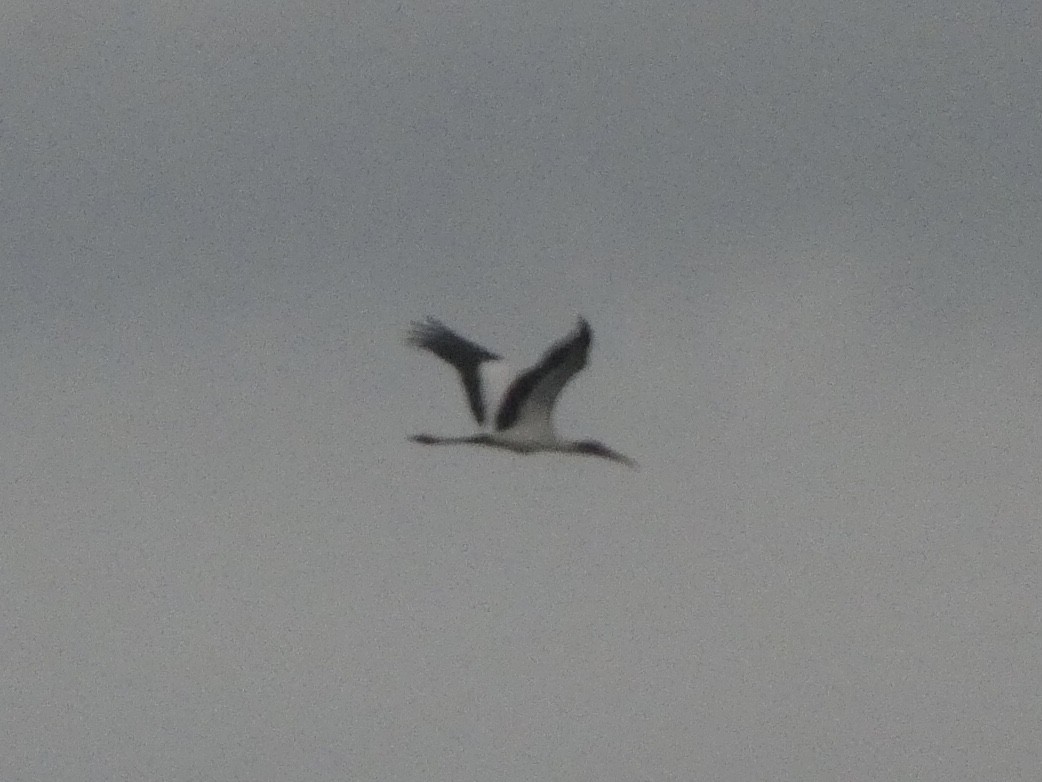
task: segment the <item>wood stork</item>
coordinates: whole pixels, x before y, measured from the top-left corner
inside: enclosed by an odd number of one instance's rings
[[[446,437],[423,434],[411,436],[412,441],[427,445],[472,444],[504,448],[521,454],[549,451],[602,457],[636,468],[636,462],[595,440],[566,440],[559,437],[552,426],[553,407],[561,391],[571,378],[585,366],[593,332],[586,320],[580,317],[574,329],[568,336],[552,345],[535,365],[520,373],[514,374],[500,356],[462,337],[434,318],[413,323],[405,338],[409,345],[430,351],[453,366],[459,372],[470,408],[478,424],[486,430],[473,436]]]

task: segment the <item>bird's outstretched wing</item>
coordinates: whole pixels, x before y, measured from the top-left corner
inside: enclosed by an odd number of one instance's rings
[[[580,317],[576,326],[568,336],[551,346],[536,364],[518,376],[508,389],[496,415],[495,428],[501,431],[513,427],[522,419],[536,427],[550,429],[552,410],[558,395],[570,379],[586,365],[587,357],[592,340],[592,332],[586,320]]]
[[[500,356],[462,337],[437,320],[428,317],[424,322],[413,322],[406,336],[407,344],[430,351],[456,368],[460,374],[469,405],[479,425],[485,422],[485,404],[480,383],[479,368],[482,362],[500,360]]]

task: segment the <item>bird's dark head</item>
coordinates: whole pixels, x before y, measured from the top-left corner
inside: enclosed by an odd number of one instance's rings
[[[622,454],[613,450],[597,440],[583,440],[574,443],[572,450],[576,453],[586,455],[596,456],[618,462],[632,468],[638,468],[637,462]]]

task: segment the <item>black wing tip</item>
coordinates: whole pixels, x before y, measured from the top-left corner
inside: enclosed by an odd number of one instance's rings
[[[581,314],[579,314],[576,319],[576,324],[574,328],[574,332],[585,337],[592,337],[592,329],[587,319]]]
[[[434,318],[429,316],[422,319],[415,319],[410,322],[410,331],[425,331],[434,328],[438,328],[442,326],[441,322]]]
[[[405,343],[418,347],[425,347],[424,343],[439,334],[452,332],[441,320],[427,315],[423,320],[412,320],[406,332]],[[580,313],[577,317],[574,333],[586,339],[592,339],[592,329],[588,320]]]
[[[576,326],[573,331],[574,339],[588,346],[592,344],[592,329],[586,319],[582,315],[578,315]]]
[[[458,366],[461,360],[470,363],[479,363],[484,361],[501,359],[499,355],[458,334],[438,319],[428,316],[424,321],[414,320],[407,331],[405,339],[406,343],[418,348],[431,350],[442,358]]]
[[[432,317],[428,316],[423,320],[413,320],[406,332],[405,340],[408,345],[419,348],[424,348],[433,336],[447,330],[442,322]]]

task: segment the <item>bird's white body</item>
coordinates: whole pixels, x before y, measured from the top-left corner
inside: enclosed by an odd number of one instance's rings
[[[501,359],[487,361],[481,364],[478,370],[481,384],[481,391],[486,403],[486,408],[491,411],[497,411],[501,406],[505,396],[510,386],[518,376],[517,370],[509,363]],[[494,415],[490,415],[480,426],[484,429],[494,431]]]
[[[471,410],[482,429],[481,434],[465,437],[444,437],[424,434],[412,436],[413,441],[425,444],[478,444],[499,447],[522,453],[549,451],[600,456],[635,467],[632,460],[593,440],[573,441],[559,438],[553,426],[553,409],[560,392],[570,379],[585,366],[592,335],[589,325],[581,317],[575,329],[567,338],[553,345],[536,364],[520,373],[516,372],[499,356],[460,336],[436,320],[414,324],[408,336],[408,343],[429,350],[455,367],[460,374]]]
[[[519,446],[532,450],[549,449],[558,444],[560,440],[553,425],[552,408],[544,406],[533,410],[528,414],[519,417],[515,424],[509,428],[496,431],[494,417],[490,417],[481,427],[492,438],[509,446]],[[497,411],[501,408],[512,385],[518,378],[520,373],[507,362],[500,360],[485,362],[479,370],[482,384],[482,390],[489,410]]]

